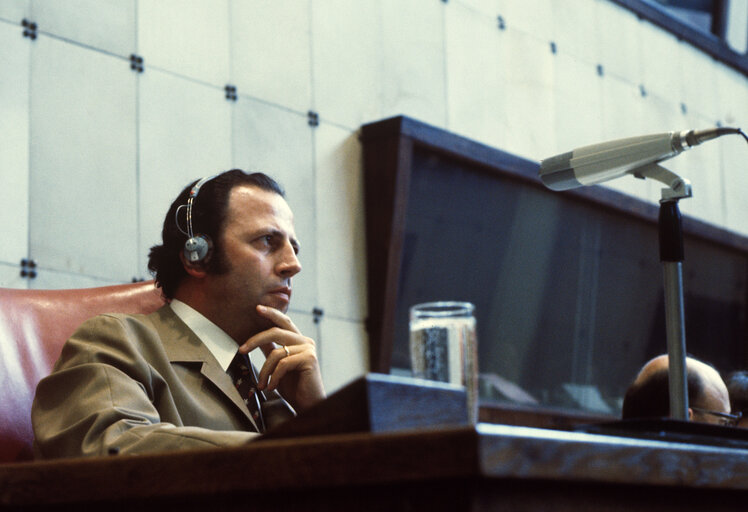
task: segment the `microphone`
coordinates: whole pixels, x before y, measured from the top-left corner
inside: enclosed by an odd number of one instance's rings
[[[692,147],[721,136],[729,134],[741,134],[748,142],[748,137],[740,128],[725,128],[698,130],[689,130],[632,137],[581,147],[568,152],[542,160],[540,166],[539,177],[546,187],[556,191],[561,191],[604,182],[628,174],[635,174],[641,168],[673,157]]]

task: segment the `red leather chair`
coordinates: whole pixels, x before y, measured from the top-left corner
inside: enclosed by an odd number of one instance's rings
[[[152,281],[138,283],[83,289],[61,290],[28,290],[0,288],[0,462],[31,460],[33,436],[30,417],[31,406],[37,384],[41,378],[49,374],[66,340],[83,321],[100,313],[111,312],[134,313],[150,313],[164,304],[164,300]]]

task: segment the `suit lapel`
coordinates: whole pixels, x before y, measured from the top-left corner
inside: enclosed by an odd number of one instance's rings
[[[242,413],[251,423],[256,431],[260,431],[239,393],[236,389],[230,377],[221,367],[213,355],[197,336],[173,311],[169,306],[165,306],[150,315],[158,331],[165,351],[171,363],[190,363],[201,364],[200,372],[208,380],[239,409]]]

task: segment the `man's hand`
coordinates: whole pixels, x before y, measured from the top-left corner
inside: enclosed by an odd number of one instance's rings
[[[286,314],[276,309],[261,305],[257,305],[257,313],[276,325],[251,337],[239,348],[240,352],[247,353],[258,347],[265,353],[266,360],[260,371],[258,378],[258,389],[271,391],[278,389],[297,411],[301,411],[324,399],[325,395],[314,340],[303,335]]]

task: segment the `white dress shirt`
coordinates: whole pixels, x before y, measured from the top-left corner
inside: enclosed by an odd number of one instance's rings
[[[238,350],[238,345],[233,339],[220,328],[200,313],[188,305],[176,299],[172,299],[170,306],[174,312],[198,337],[220,364],[223,370],[227,370]]]

